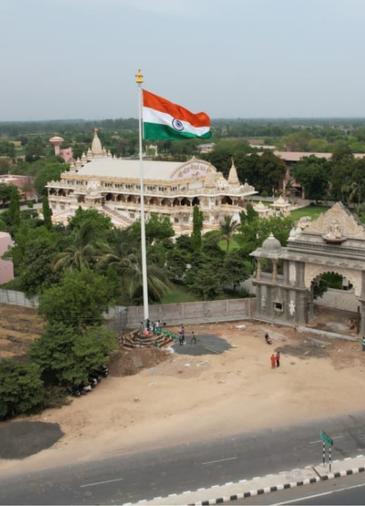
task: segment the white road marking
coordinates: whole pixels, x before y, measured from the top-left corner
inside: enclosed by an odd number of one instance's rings
[[[202,465],[207,465],[215,463],[229,461],[235,460],[239,457],[228,457],[230,458],[226,458],[215,460],[204,462],[202,462]]]
[[[123,478],[118,478],[114,479],[102,481],[90,483],[80,485],[80,488],[91,487],[103,484],[110,483],[114,482],[123,481]]]
[[[278,503],[276,503],[272,506],[278,506],[287,504],[291,504],[295,502],[303,500],[310,499],[327,495],[335,494],[336,493],[349,490],[354,489],[365,486],[364,483],[363,483],[351,486],[329,491],[302,497],[298,498],[296,498],[286,501]]]
[[[337,440],[340,439],[347,437],[344,435],[338,435],[340,436],[336,436],[332,437],[333,440]],[[313,441],[309,442],[309,444],[313,444],[320,443],[323,441],[321,440],[315,440],[317,441]]]

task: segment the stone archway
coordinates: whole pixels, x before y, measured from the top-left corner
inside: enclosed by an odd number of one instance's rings
[[[360,328],[360,308],[361,304],[359,300],[360,294],[360,286],[356,274],[350,279],[346,276],[349,272],[340,270],[342,269],[330,270],[321,269],[322,271],[313,278],[309,289],[308,308],[308,322],[311,327],[315,327],[325,330],[342,333],[358,333]]]
[[[365,337],[365,227],[357,222],[355,218],[341,203],[337,203],[313,222],[302,228],[297,227],[291,231],[288,242],[287,247],[281,247],[280,243],[273,237],[266,239],[260,248],[256,249],[251,255],[256,258],[257,265],[256,276],[252,281],[256,289],[256,318],[268,321],[295,325],[308,323],[311,318],[311,307],[314,303],[311,288],[313,280],[317,279],[325,273],[332,272],[337,273],[348,279],[353,286],[354,293],[358,300],[358,307],[361,317],[360,334]],[[276,269],[272,273],[262,272],[261,265],[263,259],[271,261],[274,265],[281,261],[283,265],[283,273],[278,273]]]

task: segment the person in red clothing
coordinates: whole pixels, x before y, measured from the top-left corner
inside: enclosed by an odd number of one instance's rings
[[[276,367],[280,367],[280,352],[279,350],[276,354]]]
[[[272,354],[271,357],[271,367],[274,368],[276,367],[276,358],[275,354]]]

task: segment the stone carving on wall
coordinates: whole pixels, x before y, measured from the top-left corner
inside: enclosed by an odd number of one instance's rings
[[[204,161],[196,160],[194,161],[190,161],[185,164],[176,171],[171,177],[175,179],[180,178],[192,178],[203,177],[210,173],[216,173],[216,171],[212,165]]]
[[[338,220],[333,220],[328,227],[327,232],[322,236],[325,241],[329,243],[334,243],[336,244],[344,242],[346,238],[343,234],[343,230],[341,226],[337,221]]]
[[[303,234],[319,234],[325,238],[329,233],[331,237],[337,237],[344,240],[343,231],[346,231],[346,237],[351,237],[365,239],[365,228],[357,222],[353,215],[348,211],[345,208],[341,203],[336,203],[331,209],[322,214],[307,227],[303,232]]]
[[[261,304],[262,308],[265,308],[266,306],[266,297],[263,295],[261,298]]]
[[[291,262],[289,264],[289,281],[291,284],[295,284],[296,280],[296,268],[295,263]]]
[[[289,307],[289,312],[291,316],[294,316],[296,308],[295,304],[293,300],[290,300],[288,307]]]

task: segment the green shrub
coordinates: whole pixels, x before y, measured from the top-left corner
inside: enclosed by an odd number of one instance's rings
[[[42,336],[33,342],[30,351],[31,359],[38,364],[41,372],[41,376],[47,385],[60,385],[64,386],[77,385],[84,383],[88,383],[88,374],[94,369],[96,369],[107,362],[109,353],[116,347],[116,339],[113,333],[108,329],[104,327],[95,327],[87,329],[84,333],[80,333],[71,327],[69,327],[62,323],[53,323],[49,324]]]
[[[40,370],[37,364],[31,363],[22,363],[12,359],[2,359],[0,362],[0,421],[20,414],[29,413],[44,406],[45,392],[43,382],[40,377]]]

